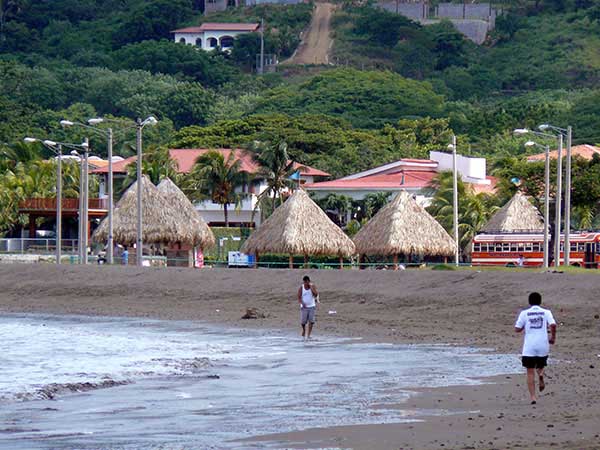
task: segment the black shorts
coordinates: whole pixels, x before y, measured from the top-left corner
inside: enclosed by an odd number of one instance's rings
[[[543,368],[547,366],[547,362],[548,356],[538,357],[540,356],[522,356],[522,363],[523,367],[530,369],[539,369]]]

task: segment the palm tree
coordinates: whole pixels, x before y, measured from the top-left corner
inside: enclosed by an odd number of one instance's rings
[[[212,150],[198,157],[188,177],[188,186],[191,192],[191,196],[192,200],[204,200],[207,195],[215,203],[222,205],[224,213],[225,226],[229,228],[228,211],[228,205],[234,203],[238,206],[245,195],[244,193],[236,192],[236,188],[244,185],[248,180],[248,174],[241,170],[241,163],[232,150],[226,160],[223,154],[217,151]]]
[[[495,197],[484,193],[476,194],[459,179],[457,185],[458,197],[459,247],[467,251],[473,238],[483,227],[498,208]],[[434,178],[430,187],[436,190],[431,203],[427,210],[445,228],[448,233],[453,234],[453,177],[451,172],[443,172]]]
[[[9,166],[15,167],[19,163],[25,163],[25,164],[41,160],[42,156],[41,148],[40,144],[36,143],[15,142],[11,145],[4,145],[0,147],[0,160],[2,160]]]
[[[340,226],[343,224],[344,214],[351,210],[351,199],[348,197],[340,194],[330,193],[323,199],[318,202],[319,206],[326,211],[336,212],[335,213],[337,217],[337,221]]]
[[[366,195],[363,201],[364,207],[364,214],[365,218],[369,219],[373,217],[380,209],[388,203],[392,192],[378,192]]]
[[[282,192],[286,190],[293,190],[295,183],[292,179],[292,175],[295,173],[293,161],[290,160],[287,150],[287,145],[283,140],[277,145],[266,142],[261,142],[255,141],[248,149],[251,153],[253,159],[260,167],[254,178],[264,179],[268,187],[257,196],[258,204],[264,204],[266,199],[271,199],[271,212],[276,208],[277,198],[280,206],[283,202]]]

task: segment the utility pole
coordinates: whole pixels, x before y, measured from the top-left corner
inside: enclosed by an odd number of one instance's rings
[[[114,255],[113,226],[113,176],[113,164],[112,160],[113,154],[113,133],[112,128],[108,128],[108,243],[107,256],[108,264],[113,264]]]
[[[62,145],[58,143],[57,147],[58,153],[57,158],[57,172],[56,195],[57,200],[56,209],[56,264],[60,265],[61,263],[62,230]]]
[[[555,235],[554,258],[554,267],[559,269],[560,263],[561,229],[561,216],[562,194],[562,158],[563,136],[561,132],[558,136],[557,171],[557,188],[555,204],[556,208],[555,215],[555,229],[554,231]]]
[[[566,161],[565,190],[565,215],[564,219],[565,221],[564,232],[565,236],[564,241],[564,265],[568,267],[570,264],[570,235],[571,221],[570,217],[571,207],[571,157],[572,135],[572,126],[567,126],[567,138]]]
[[[458,224],[458,200],[457,177],[457,156],[456,139],[456,135],[453,135],[452,139],[453,161],[453,223],[455,247],[455,264],[458,268],[459,264],[459,247]]]
[[[89,139],[85,137],[84,158],[84,204],[83,237],[83,264],[88,264],[88,246],[89,224],[89,216],[88,212],[89,208]]]
[[[545,147],[545,193],[544,222],[544,242],[543,265],[544,269],[548,269],[549,263],[548,251],[549,249],[548,241],[549,223],[549,194],[550,172],[549,150],[549,146],[547,144]]]
[[[137,118],[136,138],[137,160],[137,225],[136,248],[136,263],[138,267],[143,267],[142,260],[143,256],[142,247],[143,243],[142,228],[142,190],[143,186],[142,173],[142,129],[143,125],[141,119]]]
[[[83,155],[79,154],[80,164],[79,196],[79,203],[78,220],[79,224],[78,233],[78,259],[79,264],[83,264],[83,234],[84,226],[83,228],[84,212],[84,162]]]

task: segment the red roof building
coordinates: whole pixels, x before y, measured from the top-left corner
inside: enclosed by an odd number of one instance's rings
[[[355,200],[362,200],[366,195],[381,192],[397,192],[405,190],[413,194],[419,203],[426,206],[430,202],[432,193],[431,186],[433,180],[440,172],[452,169],[452,157],[449,153],[435,152],[430,152],[430,159],[403,159],[335,180],[320,182],[305,185],[305,189],[316,193],[321,198],[333,193],[345,195]],[[476,193],[485,192],[490,193],[494,192],[497,181],[495,177],[487,176],[485,172],[485,158],[469,158],[458,155],[457,160],[458,171],[463,181],[470,184]]]
[[[594,155],[600,156],[600,147],[595,146],[587,144],[575,146],[571,147],[571,153],[572,157],[580,157],[588,161],[592,159]],[[527,162],[545,161],[545,153],[539,153],[527,157]],[[558,150],[554,150],[549,153],[550,159],[557,159],[558,155]],[[566,157],[566,148],[563,148],[562,155],[563,158]]]
[[[190,27],[174,30],[171,32],[174,36],[174,40],[178,43],[192,45],[202,50],[209,51],[216,49],[218,47],[228,52],[233,46],[234,38],[240,34],[256,32],[260,29],[260,24],[256,23],[205,23],[199,26]]]

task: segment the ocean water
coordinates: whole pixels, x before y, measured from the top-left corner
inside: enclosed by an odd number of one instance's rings
[[[339,425],[400,422],[419,419],[423,414],[441,414],[445,411],[411,411],[400,406],[411,394],[410,388],[480,383],[471,376],[483,377],[519,371],[518,359],[512,355],[500,355],[487,350],[438,345],[401,345],[365,343],[357,340],[317,336],[314,341],[304,342],[296,335],[267,331],[229,329],[190,322],[138,319],[9,315],[0,318],[0,448],[20,449],[43,448],[62,449],[141,448],[247,448],[248,444],[236,443],[238,439],[271,433]]]

